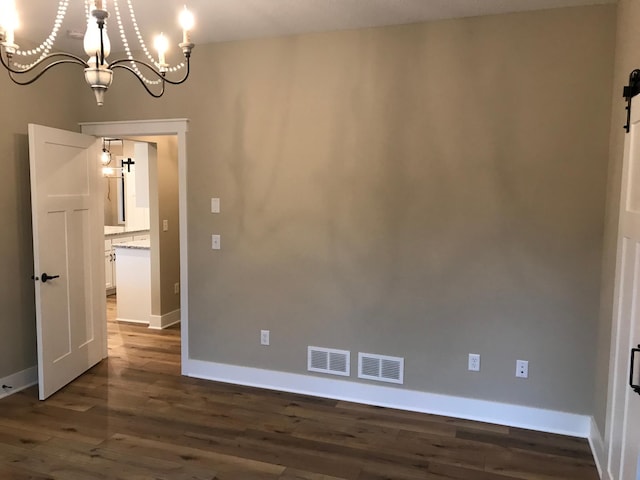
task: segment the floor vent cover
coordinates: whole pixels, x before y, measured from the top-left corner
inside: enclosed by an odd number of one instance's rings
[[[403,384],[404,368],[404,359],[399,357],[393,357],[381,355],[365,353],[360,352],[358,356],[358,377],[360,378],[385,382]]]
[[[348,351],[309,346],[308,349],[308,370],[310,371],[336,375],[346,376],[350,376],[350,352]]]

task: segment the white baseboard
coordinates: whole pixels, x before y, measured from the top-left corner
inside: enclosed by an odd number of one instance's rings
[[[132,323],[139,324],[143,324],[148,325],[149,323],[148,321],[135,319],[130,319],[126,318],[116,317],[116,321],[121,322]]]
[[[592,416],[591,421],[591,431],[588,439],[597,469],[601,480],[611,480],[613,478],[608,470],[607,454],[605,447],[604,439],[599,430],[594,418]]]
[[[238,366],[190,359],[183,363],[182,370],[183,375],[222,382],[340,400],[385,407],[453,417],[585,438],[590,436],[591,420],[589,416],[510,404],[430,393],[342,380]]]
[[[181,311],[182,310],[178,309],[163,315],[150,315],[149,328],[158,330],[167,328],[171,326],[180,322],[181,316]]]
[[[0,399],[4,398],[34,385],[38,383],[37,367],[35,366],[0,379],[0,387],[4,384],[12,388],[8,389],[4,389],[0,388]]]

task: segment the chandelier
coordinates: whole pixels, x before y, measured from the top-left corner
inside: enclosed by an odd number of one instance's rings
[[[151,96],[158,98],[164,94],[166,84],[178,85],[186,81],[190,72],[190,62],[191,52],[194,47],[189,35],[194,23],[194,17],[185,7],[178,16],[182,31],[182,41],[179,46],[184,56],[184,62],[174,66],[167,65],[165,56],[169,46],[168,39],[162,34],[156,37],[154,44],[157,54],[157,58],[151,55],[140,33],[133,7],[132,0],[126,0],[130,18],[141,50],[146,55],[148,62],[134,58],[124,27],[122,14],[117,0],[112,1],[119,32],[125,51],[125,57],[108,63],[111,46],[107,31],[107,21],[109,17],[106,0],[84,0],[87,25],[83,44],[88,60],[67,52],[52,52],[55,41],[67,11],[69,0],[59,0],[56,17],[50,35],[36,48],[22,50],[15,42],[15,30],[19,27],[18,15],[15,5],[15,0],[0,0],[0,61],[13,82],[19,85],[28,85],[33,83],[54,66],[65,64],[76,64],[84,67],[85,80],[94,92],[98,107],[104,104],[104,94],[111,84],[114,70],[121,69],[131,72]],[[166,73],[174,73],[186,69],[181,79],[169,79]]]

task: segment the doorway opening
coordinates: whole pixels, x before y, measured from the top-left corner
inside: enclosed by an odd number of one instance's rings
[[[120,347],[123,341],[119,326],[126,323],[156,330],[171,328],[179,331],[180,313],[180,257],[178,183],[178,152],[176,135],[114,138],[103,138],[103,155],[107,159],[103,163],[105,244],[105,283],[107,298],[107,333],[109,351]],[[162,337],[147,336],[147,341],[154,338],[161,342]],[[128,328],[128,339],[131,331],[141,330]]]
[[[150,188],[156,187],[161,190],[165,182],[173,182],[172,195],[178,202],[172,201],[168,211],[162,204],[154,205],[158,195],[150,195],[149,210],[157,209],[158,214],[150,216],[149,226],[150,244],[150,254],[161,257],[149,263],[159,269],[157,275],[151,274],[153,281],[159,282],[151,299],[152,305],[160,305],[160,314],[152,313],[151,319],[160,322],[155,325],[161,327],[175,322],[176,310],[171,307],[170,300],[177,300],[180,331],[180,353],[182,372],[188,357],[188,316],[187,229],[186,206],[186,136],[188,121],[184,119],[87,123],[81,124],[82,132],[100,138],[116,138],[152,146],[149,150],[152,154],[155,147],[155,154],[163,150],[163,144],[169,143],[172,150],[173,172],[167,177],[167,171],[155,171],[156,181],[151,180],[154,174],[153,170],[149,182]],[[176,256],[177,281],[172,280],[176,274],[165,275],[162,256]],[[165,242],[170,233],[177,234],[173,244]],[[107,338],[107,322],[105,322],[104,337]],[[118,248],[115,249],[116,265],[118,261]],[[105,343],[104,358],[108,355],[106,341]],[[116,275],[116,292],[120,282]],[[118,296],[122,297],[124,291],[120,288],[121,292]],[[114,303],[117,313],[117,302]],[[154,249],[154,243],[159,247]]]

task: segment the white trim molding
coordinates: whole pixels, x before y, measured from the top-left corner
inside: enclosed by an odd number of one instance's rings
[[[152,329],[159,330],[167,328],[180,322],[180,309],[178,309],[163,315],[150,315],[149,328]]]
[[[591,429],[591,417],[583,415],[524,406],[396,388],[315,376],[290,373],[188,359],[183,365],[183,374],[192,377],[234,384],[340,400],[371,405],[446,416],[585,438],[589,438]]]
[[[607,465],[606,458],[606,453],[603,438],[593,417],[591,418],[590,433],[588,440],[600,478],[602,480],[611,480],[611,478],[606,470]]]
[[[116,317],[116,322],[130,323],[135,324],[149,325],[149,321],[145,320],[136,319],[132,319],[121,317]]]
[[[178,118],[174,119],[166,119],[146,120],[124,121],[88,122],[79,123],[83,134],[98,136],[105,136],[109,135],[118,136],[124,135],[131,136],[145,136],[172,135],[185,134],[188,130],[188,124],[189,120],[185,118]]]
[[[12,388],[6,389],[0,388],[0,399],[7,397],[12,394],[16,393],[27,388],[37,384],[38,382],[37,365],[0,379],[0,386],[5,385]]]

